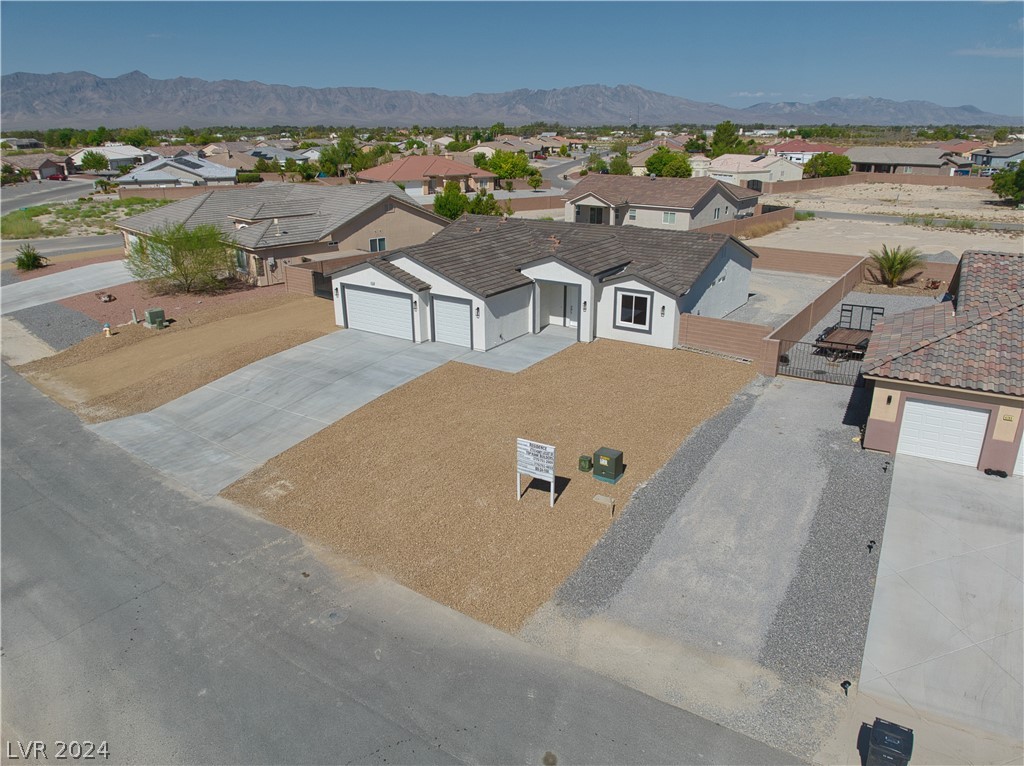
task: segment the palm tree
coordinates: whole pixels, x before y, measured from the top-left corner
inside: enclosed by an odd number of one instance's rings
[[[920,251],[915,247],[896,246],[891,248],[884,244],[880,251],[870,250],[869,253],[877,270],[877,274],[873,275],[878,282],[894,287],[904,280],[905,275],[911,270],[921,265],[923,260],[920,256]]]

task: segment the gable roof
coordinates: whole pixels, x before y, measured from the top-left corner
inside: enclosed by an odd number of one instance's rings
[[[163,226],[183,223],[189,228],[204,224],[213,224],[239,246],[252,250],[272,248],[320,241],[363,212],[390,198],[439,221],[443,219],[421,208],[414,200],[393,184],[329,186],[266,183],[257,187],[226,187],[124,219],[117,224],[119,228],[138,233],[145,234]],[[235,223],[239,220],[252,222],[237,230]]]
[[[1019,396],[1024,395],[1024,348],[1021,343],[1024,332],[1024,254],[967,250],[962,257],[959,269],[959,288],[956,304],[946,302],[896,315],[876,326],[863,365],[864,374],[885,378],[950,386],[958,388]]]
[[[399,182],[412,181],[420,181],[432,178],[460,178],[469,176],[477,178],[496,178],[491,172],[442,157],[434,156],[414,155],[396,160],[358,173],[357,178],[361,180],[380,182],[395,181]]]
[[[952,152],[948,149],[934,148],[908,148],[888,146],[859,146],[848,149],[846,155],[855,164],[882,164],[923,166],[936,167],[941,166]]]
[[[388,262],[407,257],[483,298],[533,283],[520,270],[530,264],[548,258],[554,258],[583,273],[602,280],[632,276],[676,297],[686,294],[730,240],[756,258],[756,253],[727,235],[680,231],[660,231],[635,227],[614,227],[467,215],[450,225],[424,244],[384,253],[368,263]]]
[[[982,155],[999,158],[1009,158],[1024,153],[1024,142],[1017,142],[996,147],[979,149],[972,152],[972,155]]]
[[[232,180],[236,178],[237,171],[232,168],[228,168],[205,159],[191,156],[181,157],[162,157],[139,166],[118,180],[126,182],[145,180],[155,180],[158,176],[150,174],[156,173],[178,181],[178,176],[165,172],[167,168],[174,168],[189,175],[207,180]]]
[[[65,165],[68,158],[51,153],[42,153],[40,154],[34,154],[7,156],[2,156],[2,163],[10,165],[17,168],[32,169],[39,169],[45,162],[49,161],[58,165]]]
[[[754,171],[759,170],[779,162],[785,162],[796,167],[800,167],[780,156],[762,154],[758,155],[723,154],[710,161],[710,168],[717,171],[740,172]]]
[[[813,143],[803,139],[792,139],[780,144],[771,145],[765,148],[773,151],[778,154],[787,153],[822,153],[826,152],[834,154],[844,154],[847,150],[845,148],[822,143]]]
[[[678,178],[657,178],[653,180],[646,176],[619,176],[608,174],[591,174],[580,181],[564,199],[570,204],[586,195],[593,195],[613,206],[629,204],[662,208],[692,209],[709,194],[718,189],[738,201],[758,198],[759,192],[707,177],[682,179]]]

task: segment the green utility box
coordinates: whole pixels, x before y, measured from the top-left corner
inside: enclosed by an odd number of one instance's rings
[[[605,482],[615,484],[623,475],[623,455],[621,451],[603,447],[594,452],[593,469],[594,478]]]
[[[166,326],[165,314],[164,309],[154,308],[145,310],[145,326],[149,328],[162,329]]]
[[[593,466],[592,456],[588,455],[581,455],[579,458],[579,470],[582,472],[590,472]]]

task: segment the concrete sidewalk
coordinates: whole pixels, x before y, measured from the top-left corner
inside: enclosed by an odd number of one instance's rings
[[[134,280],[123,261],[113,261],[83,266],[48,276],[44,276],[5,286],[0,289],[0,314],[9,314],[20,310],[97,290],[105,289]]]
[[[470,351],[458,357],[456,361],[489,369],[512,373],[517,373],[530,367],[577,343],[577,328],[550,326],[545,328],[538,334],[529,334],[521,336],[485,352]]]
[[[201,495],[211,497],[253,469],[376,398],[464,353],[461,347],[434,343],[418,344],[374,334],[345,329],[258,361],[148,413],[90,426],[92,430]]]

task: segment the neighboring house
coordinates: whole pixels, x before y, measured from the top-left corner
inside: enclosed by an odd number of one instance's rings
[[[262,139],[257,141],[255,145],[256,148],[273,148],[286,150],[290,151],[295,149],[298,144],[293,140],[289,138],[283,139]]]
[[[733,238],[722,234],[654,231],[637,227],[604,227],[485,216],[464,216],[423,245],[396,250],[332,274],[337,324],[419,342],[434,341],[485,351],[516,338],[555,325],[585,343],[600,337],[667,348],[679,345],[680,314],[689,313],[720,318],[747,302],[751,266],[755,253]]]
[[[288,160],[292,160],[298,164],[306,164],[310,159],[302,153],[270,146],[260,146],[249,151],[248,154],[257,159],[263,159],[272,162],[277,162],[283,167]]]
[[[6,143],[12,150],[23,150],[44,148],[44,144],[38,140],[33,138],[0,138],[0,143]]]
[[[472,154],[483,153],[488,160],[493,157],[495,152],[499,150],[514,153],[523,152],[530,158],[535,158],[545,152],[542,143],[518,139],[507,139],[487,142],[481,142],[467,150],[466,153]]]
[[[236,183],[236,170],[215,163],[209,160],[193,156],[184,156],[157,159],[136,168],[116,180],[121,187],[131,186],[166,187],[189,186],[232,185]]]
[[[95,147],[87,147],[76,151],[69,155],[76,168],[80,168],[83,155],[89,152],[94,152],[102,155],[107,159],[109,169],[114,170],[135,165],[140,165],[158,158],[152,152],[129,145],[106,145]]]
[[[997,169],[1005,168],[1010,162],[1021,163],[1024,159],[1024,141],[991,148],[987,148],[972,152],[971,159],[974,164]]]
[[[265,184],[256,187],[215,190],[120,221],[117,226],[123,231],[126,250],[138,239],[165,225],[182,223],[191,228],[201,224],[214,224],[235,245],[238,272],[255,284],[262,286],[283,283],[283,271],[280,266],[314,256],[359,250],[367,254],[424,242],[443,228],[448,221],[424,209],[394,184],[330,186],[299,184]]]
[[[821,153],[842,154],[846,152],[845,148],[827,144],[812,143],[803,139],[793,139],[783,143],[767,147],[767,152],[784,158],[799,165],[804,165],[814,156]]]
[[[201,148],[197,154],[201,157],[214,157],[217,155],[229,155],[246,154],[256,148],[254,142],[244,141],[223,141],[209,144]]]
[[[180,157],[194,155],[198,156],[199,148],[189,145],[162,145],[160,146],[148,147],[144,150],[156,156],[165,158]]]
[[[441,191],[447,181],[457,181],[463,192],[486,192],[492,189],[497,178],[492,172],[441,157],[416,155],[403,158],[357,173],[356,177],[359,183],[369,183],[389,182],[402,184],[409,192],[431,195]]]
[[[604,224],[614,226],[635,226],[658,229],[684,231],[751,215],[755,212],[759,195],[756,191],[708,178],[657,178],[590,174],[580,181],[565,198],[565,222]]]
[[[946,149],[932,148],[907,148],[887,146],[859,146],[848,149],[846,155],[852,162],[852,171],[874,173],[935,175],[953,175],[966,161]]]
[[[75,169],[69,157],[48,153],[32,154],[8,156],[2,156],[2,163],[20,169],[31,170],[33,179],[44,179],[52,175],[68,175]]]
[[[965,158],[969,158],[973,152],[989,148],[990,145],[983,141],[958,139],[949,141],[935,142],[927,145],[934,148],[939,148]]]
[[[1024,474],[1022,447],[1024,400],[1024,254],[970,251],[964,253],[950,288],[956,299],[889,317],[875,328],[863,365],[863,376],[873,385],[872,402],[863,445],[871,449],[918,456],[975,467]]]
[[[772,183],[784,181],[801,180],[803,176],[803,167],[780,156],[725,154],[711,160],[706,172],[709,177],[732,184],[760,191],[765,183]]]

